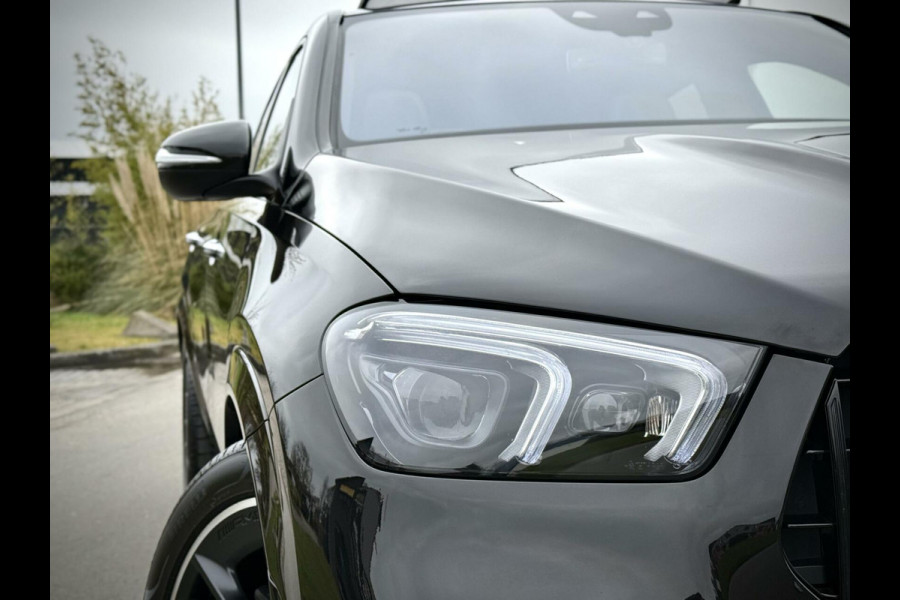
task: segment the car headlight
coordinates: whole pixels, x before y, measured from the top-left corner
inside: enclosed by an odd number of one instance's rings
[[[327,330],[322,347],[326,378],[344,426],[362,457],[375,465],[400,470],[470,476],[604,480],[680,476],[695,471],[711,456],[726,430],[763,350],[757,346],[676,334],[524,314],[460,307],[386,303],[353,310],[339,317]]]

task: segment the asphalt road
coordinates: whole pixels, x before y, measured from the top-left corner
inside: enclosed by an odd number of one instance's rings
[[[180,370],[165,369],[50,370],[50,599],[127,599],[140,597],[159,534],[181,491]]]

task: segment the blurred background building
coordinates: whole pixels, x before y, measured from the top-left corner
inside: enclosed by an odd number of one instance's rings
[[[98,208],[97,203],[92,200],[96,186],[88,180],[86,169],[91,162],[107,160],[103,157],[96,157],[83,141],[76,139],[50,140],[50,245],[72,234],[75,228],[83,228],[88,240],[97,241],[99,234],[99,229],[96,212]],[[79,212],[79,219],[72,219],[70,205]]]

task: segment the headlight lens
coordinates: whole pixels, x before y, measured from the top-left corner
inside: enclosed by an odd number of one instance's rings
[[[346,430],[364,459],[376,465],[403,470],[471,476],[608,480],[685,475],[700,468],[711,455],[726,429],[762,353],[761,347],[704,338],[538,316],[470,308],[423,305],[378,304],[349,312],[337,319],[326,332],[322,351],[326,377]]]

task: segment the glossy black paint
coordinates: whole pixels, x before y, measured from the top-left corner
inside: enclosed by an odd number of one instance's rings
[[[331,564],[331,572],[305,570],[301,562],[296,574],[301,595],[320,598],[312,590],[335,584],[346,598],[499,598],[590,597],[684,599],[696,594],[703,598],[808,598],[793,585],[793,577],[781,557],[777,526],[793,465],[805,429],[830,373],[828,366],[798,359],[775,356],[721,458],[705,476],[683,483],[544,483],[433,478],[383,472],[367,466],[350,445],[333,410],[323,378],[316,379],[279,402],[270,423],[277,422],[289,471],[286,500],[292,503],[294,542],[312,562]]]
[[[236,215],[224,214],[216,236],[221,243],[222,253],[209,253],[207,259],[206,294],[206,309],[209,361],[209,368],[203,381],[203,395],[207,405],[214,414],[223,414],[224,404],[230,395],[224,387],[228,382],[226,364],[229,355],[228,332],[230,323],[236,315],[243,295],[239,289],[247,286],[241,270],[241,256],[246,247],[251,227]],[[231,438],[223,430],[217,434],[225,446],[238,440]]]
[[[255,493],[257,498],[260,521],[263,532],[263,540],[269,574],[270,590],[276,598],[284,597],[284,589],[282,563],[280,555],[283,536],[282,527],[281,495],[278,486],[278,479],[272,459],[273,455],[268,436],[264,431],[257,431],[246,438],[248,453],[250,459]]]
[[[749,124],[660,126],[502,134],[419,140],[348,148],[338,155],[318,155],[306,168],[320,199],[306,206],[304,214],[351,246],[402,293],[470,298],[542,307],[746,339],[828,355],[838,355],[849,343],[849,160],[795,143],[825,133],[846,133],[846,126],[796,124],[770,129]],[[416,252],[395,252],[398,238]]]
[[[183,293],[177,312],[181,337],[181,350],[188,358],[188,365],[193,375],[193,381],[197,383],[195,391],[202,400],[200,404],[201,412],[209,431],[216,432],[215,419],[210,418],[210,407],[206,401],[205,388],[210,377],[212,362],[208,315],[210,306],[207,284],[209,273],[209,257],[202,247],[191,245],[182,277]],[[196,230],[204,238],[214,238],[221,225],[224,215],[219,214]]]
[[[224,197],[213,190],[233,180],[247,175],[250,155],[251,132],[249,124],[244,121],[226,121],[197,126],[175,133],[162,142],[161,148],[174,152],[216,158],[219,162],[211,164],[168,165],[163,163],[158,166],[161,183],[172,196],[181,200],[214,200],[232,197],[226,190]]]
[[[220,240],[226,249],[218,259],[191,256],[188,265],[200,273],[189,274],[189,285],[203,289],[199,296],[191,295],[191,304],[181,303],[178,315],[193,362],[202,382],[202,395],[212,430],[223,448],[226,444],[226,407],[231,401],[243,421],[259,423],[276,400],[322,372],[318,348],[325,327],[346,307],[390,296],[393,291],[362,262],[334,238],[308,222],[269,205],[256,222],[232,213],[223,218]],[[236,395],[236,390],[253,391],[240,381],[244,370],[232,367],[235,349],[240,349],[253,367],[261,398]],[[194,283],[202,276],[202,284]]]
[[[250,355],[264,365],[273,400],[277,400],[304,383],[318,376],[322,371],[318,348],[325,329],[332,319],[348,307],[392,295],[392,290],[347,248],[331,236],[312,224],[274,207],[269,207],[254,229],[244,261],[248,271],[248,288],[241,309],[242,323],[254,333],[255,345]],[[242,337],[232,330],[232,339],[238,343]]]
[[[691,124],[489,134],[340,148],[332,135],[332,93],[342,14],[333,12],[315,23],[305,38],[302,68],[281,166],[227,193],[257,196],[247,213],[220,216],[200,231],[219,240],[226,251],[212,261],[200,248],[192,250],[185,271],[185,294],[178,312],[184,350],[203,385],[203,405],[220,446],[227,441],[230,405],[248,442],[273,592],[280,598],[525,598],[584,597],[641,598],[807,598],[784,563],[779,538],[782,503],[803,434],[832,369],[824,362],[849,346],[849,126],[833,123],[753,124],[749,123]],[[727,337],[768,344],[776,349],[720,458],[698,479],[676,483],[560,483],[448,479],[384,472],[363,463],[344,433],[321,375],[320,342],[325,328],[337,315],[358,304],[407,298],[541,312]]]

